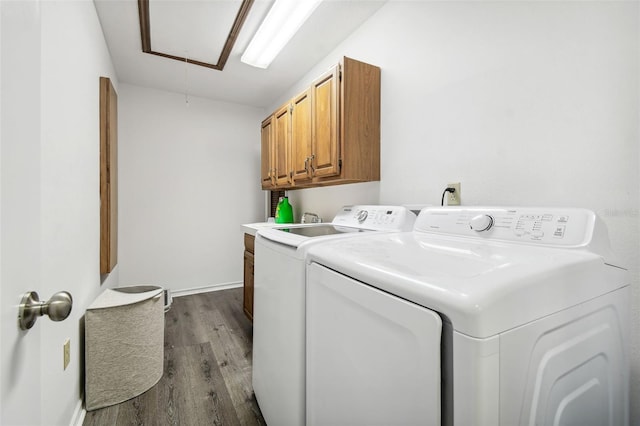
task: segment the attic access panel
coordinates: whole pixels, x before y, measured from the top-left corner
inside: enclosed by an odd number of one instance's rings
[[[229,56],[254,0],[216,1],[211,2],[197,1],[176,1],[138,0],[139,17],[143,52],[163,57],[219,70],[223,69]],[[154,42],[155,50],[151,46],[152,37]]]

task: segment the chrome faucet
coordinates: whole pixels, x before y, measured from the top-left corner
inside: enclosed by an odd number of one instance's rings
[[[322,221],[320,217],[317,214],[313,213],[306,212],[302,215],[301,222],[302,223],[321,223]]]

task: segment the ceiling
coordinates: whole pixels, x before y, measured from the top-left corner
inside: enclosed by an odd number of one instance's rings
[[[223,69],[218,70],[143,52],[137,0],[94,0],[95,5],[116,71],[119,82],[154,88],[217,100],[266,108],[280,96],[384,4],[386,0],[324,0],[267,69],[259,69],[240,62],[241,56],[272,4],[274,0],[254,0]],[[149,0],[152,50],[215,64],[242,0]]]

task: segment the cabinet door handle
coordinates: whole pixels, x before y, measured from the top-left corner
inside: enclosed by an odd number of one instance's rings
[[[312,177],[315,173],[315,169],[313,165],[313,161],[315,158],[315,154],[313,154],[309,157],[308,158],[310,163],[311,173]]]

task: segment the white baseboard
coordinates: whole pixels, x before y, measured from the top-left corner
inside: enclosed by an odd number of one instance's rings
[[[70,426],[82,426],[83,423],[86,415],[86,411],[84,407],[83,398],[84,397],[81,397],[77,404],[72,417],[70,424]]]
[[[229,289],[241,287],[243,286],[243,282],[233,282],[229,283],[224,283],[201,287],[186,289],[175,290],[171,289],[170,290],[172,297],[178,297],[196,294],[214,291],[224,290]]]

